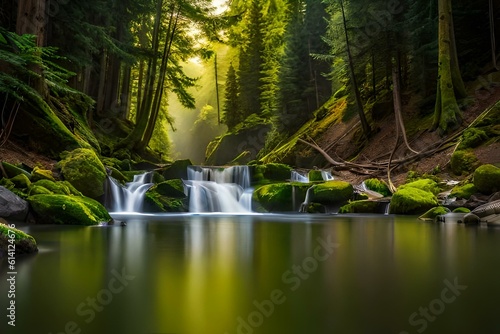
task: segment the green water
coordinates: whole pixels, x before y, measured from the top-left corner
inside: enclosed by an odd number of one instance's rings
[[[129,221],[127,227],[32,226],[24,229],[38,240],[40,254],[16,260],[16,327],[7,326],[7,269],[4,261],[0,273],[0,333],[44,334],[75,333],[171,334],[298,333],[500,333],[500,229],[420,222],[413,218],[385,216],[322,216],[318,217],[293,215],[260,217],[175,216]]]

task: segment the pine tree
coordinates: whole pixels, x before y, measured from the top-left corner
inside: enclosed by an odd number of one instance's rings
[[[231,64],[227,73],[225,92],[224,96],[225,100],[223,110],[223,121],[227,126],[230,132],[236,125],[242,121],[239,108],[238,101],[238,82],[235,69],[231,62]]]

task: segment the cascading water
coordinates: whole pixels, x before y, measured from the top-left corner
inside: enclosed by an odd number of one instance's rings
[[[140,175],[135,175],[133,181],[128,183],[124,187],[113,178],[109,177],[110,191],[111,191],[112,199],[107,205],[110,212],[141,212],[144,201],[144,196],[146,192],[152,185],[152,172],[148,172]]]
[[[253,189],[250,188],[250,174],[248,166],[234,166],[225,168],[213,167],[188,166],[188,179],[185,183],[186,187],[186,192],[189,197],[189,204],[190,212],[220,212],[247,213],[252,211],[251,209]]]
[[[309,183],[309,179],[308,175],[303,175],[298,172],[294,170],[291,171],[291,176],[290,181],[292,182]],[[334,180],[334,178],[330,171],[320,170],[321,173],[323,181],[329,181]]]

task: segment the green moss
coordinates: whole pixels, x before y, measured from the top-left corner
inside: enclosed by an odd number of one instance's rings
[[[467,208],[461,207],[455,209],[454,208],[453,213],[467,213],[471,212],[471,210]]]
[[[28,189],[31,184],[31,182],[29,178],[24,174],[20,174],[10,179],[14,185],[15,183],[16,188],[23,189]]]
[[[38,251],[37,245],[35,240],[33,237],[18,229],[10,227],[0,221],[0,259],[2,256],[2,254],[7,254],[9,250],[9,240],[12,240],[11,236],[14,236],[15,251],[17,255],[34,253]]]
[[[385,196],[391,196],[392,194],[386,182],[380,179],[375,178],[371,178],[364,181],[365,184],[368,189],[376,192],[381,194]]]
[[[25,170],[21,168],[6,162],[2,162],[2,166],[6,173],[9,178],[11,178],[21,174],[24,174],[26,177],[31,178],[31,174],[29,173]]]
[[[51,171],[49,170],[42,169],[37,166],[36,166],[31,173],[31,179],[34,183],[35,182],[39,180],[45,179],[53,181],[55,181],[55,179]]]
[[[111,171],[111,175],[109,175],[118,181],[123,183],[128,182],[128,178],[121,172],[117,169],[111,166],[107,166],[106,168],[107,168]]]
[[[109,222],[111,218],[105,208],[98,202],[88,197],[84,197],[61,195],[34,195],[27,198],[39,222],[49,224],[84,225],[96,225],[102,222]]]
[[[270,212],[283,211],[293,211],[293,203],[292,199],[293,189],[291,184],[287,183],[278,183],[261,186],[255,190],[253,196],[253,200],[261,205],[265,210]]]
[[[45,194],[53,194],[53,192],[42,186],[36,185],[32,185],[29,190],[28,195],[29,196]]]
[[[474,194],[478,192],[478,190],[473,183],[469,183],[462,186],[457,185],[451,190],[450,197],[454,197],[458,198],[467,199],[467,200]]]
[[[435,195],[439,193],[441,191],[438,185],[434,180],[428,179],[419,179],[419,180],[408,183],[401,186],[397,189],[414,188],[415,188],[433,193]]]
[[[498,191],[500,191],[500,168],[490,164],[486,164],[479,167],[475,170],[474,175],[474,184],[478,191],[484,194],[488,195]]]
[[[479,162],[473,151],[470,149],[466,150],[458,150],[453,153],[451,157],[451,161],[450,161],[452,172],[457,175],[461,175],[464,173],[471,173],[474,169],[478,167]]]
[[[1,178],[3,179],[0,179],[0,186],[2,186],[6,188],[11,191],[15,188],[15,184],[9,179],[5,178]]]
[[[90,149],[82,148],[67,152],[63,155],[63,160],[58,163],[59,168],[60,167],[65,180],[69,181],[75,188],[86,196],[93,198],[97,198],[104,194],[104,182],[106,178],[106,172],[103,165],[95,153],[95,152]]]
[[[313,201],[324,204],[334,204],[338,203],[347,202],[353,195],[353,188],[351,184],[347,182],[334,180],[319,184],[314,188],[313,197]]]
[[[308,178],[310,182],[321,181],[323,181],[323,177],[321,171],[319,170],[310,170],[308,174]]]
[[[438,206],[430,209],[419,217],[420,220],[434,220],[437,216],[444,215],[450,212],[451,211],[447,208],[442,206]]]
[[[70,195],[72,194],[70,190],[67,186],[66,183],[60,182],[56,182],[45,179],[38,181],[34,183],[30,189],[30,194],[32,194],[32,190],[33,186],[36,187],[42,187],[48,190],[53,194]]]
[[[390,213],[397,214],[420,214],[438,205],[437,197],[431,192],[412,187],[400,188],[393,195],[391,201],[390,209]]]
[[[488,140],[488,136],[485,131],[480,129],[474,128],[469,128],[463,133],[461,142],[460,143],[458,147],[458,150],[462,150],[470,148],[474,148],[477,147],[482,144]]]
[[[375,201],[365,200],[360,200],[358,201],[354,201],[347,204],[343,206],[339,209],[339,213],[378,213],[379,209],[379,203]]]
[[[155,185],[146,192],[145,201],[145,210],[148,212],[184,212],[188,211],[187,197],[184,193],[184,187],[181,179],[174,179],[172,180],[168,180]]]

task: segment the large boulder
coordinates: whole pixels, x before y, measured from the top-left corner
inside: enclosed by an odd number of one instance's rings
[[[7,218],[11,220],[17,220],[21,221],[25,219],[28,213],[29,207],[27,202],[16,195],[6,188],[0,185],[0,218]]]
[[[82,196],[73,196],[53,194],[28,196],[28,200],[36,216],[38,222],[48,224],[84,225],[96,225],[105,222],[110,222],[112,219],[102,204],[90,198]]]
[[[438,201],[435,195],[431,192],[423,190],[418,188],[412,187],[400,187],[393,195],[391,200],[390,209],[390,213],[397,214],[421,214],[425,212],[438,205]]]
[[[291,175],[292,168],[286,164],[276,163],[267,163],[269,164],[264,164],[252,166],[252,184],[264,184],[274,182],[283,182],[290,179]]]
[[[341,204],[345,203],[352,198],[354,192],[353,187],[350,183],[343,181],[334,180],[319,184],[314,187],[312,202],[330,205],[333,204]]]
[[[184,159],[186,160],[177,160],[175,161],[170,165],[164,168],[162,175],[163,176],[165,180],[174,179],[186,179],[188,178],[187,171],[188,166],[192,165],[191,161],[188,159]]]
[[[0,222],[0,259],[3,257],[8,257],[9,252],[12,251],[12,246],[9,247],[9,245],[15,245],[15,256],[26,254],[36,253],[38,250],[35,239],[31,236],[18,229],[11,227],[8,225]]]
[[[469,183],[467,184],[461,185],[457,185],[451,190],[450,197],[453,197],[467,200],[474,194],[478,192],[478,190],[473,183]]]
[[[289,183],[276,183],[262,186],[258,188],[254,191],[253,198],[254,202],[258,204],[257,205],[258,211],[278,212],[293,211],[293,186]]]
[[[435,195],[437,195],[440,191],[440,189],[438,185],[434,180],[428,179],[420,179],[400,186],[398,189],[399,190],[407,188],[415,188],[433,193]]]
[[[392,194],[387,183],[383,180],[375,178],[371,178],[364,181],[364,182],[368,190],[374,191],[385,196],[391,196]]]
[[[144,210],[147,212],[185,212],[189,211],[187,200],[187,196],[185,195],[182,180],[178,179],[168,180],[155,185],[148,190],[145,195],[145,199]]]
[[[490,164],[486,164],[479,167],[475,170],[474,175],[474,184],[478,191],[482,193],[487,195],[492,194],[495,192],[500,191],[500,168]]]
[[[105,168],[94,151],[90,149],[80,148],[69,152],[64,152],[62,156],[64,158],[58,163],[65,180],[69,181],[74,187],[84,195],[93,198],[98,198],[104,194],[104,182],[107,176]]]

